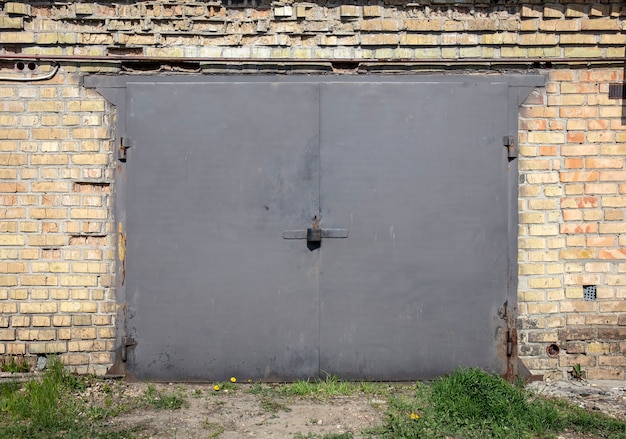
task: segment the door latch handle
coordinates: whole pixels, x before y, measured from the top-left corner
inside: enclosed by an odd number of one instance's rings
[[[323,230],[318,227],[312,227],[307,229],[307,242],[316,243],[317,243],[321,242],[322,238],[322,231]]]
[[[334,229],[328,228],[315,228],[314,227],[304,230],[287,230],[283,231],[283,239],[305,239],[310,242],[320,242],[324,238],[348,238],[348,229],[338,228]],[[314,238],[320,237],[317,241],[309,239],[309,230],[312,234],[311,237]]]

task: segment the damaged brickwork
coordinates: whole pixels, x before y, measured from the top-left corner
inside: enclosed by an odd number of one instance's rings
[[[115,141],[115,108],[94,91],[81,86],[81,77],[87,74],[257,72],[414,73],[459,71],[495,75],[502,71],[545,73],[546,86],[534,91],[519,112],[519,204],[518,349],[524,364],[533,373],[563,380],[575,364],[580,364],[589,379],[624,378],[626,367],[626,169],[626,119],[622,99],[609,98],[610,84],[624,84],[625,8],[621,1],[429,1],[423,2],[377,1],[346,4],[327,2],[229,1],[45,2],[0,2],[0,354],[4,355],[58,354],[79,372],[107,373],[115,358],[117,313],[116,286],[123,281],[119,264],[124,259],[113,211],[117,157]],[[9,80],[41,77],[53,72],[58,63],[59,71],[48,80],[17,82]],[[158,57],[150,63],[120,60],[122,56]],[[595,300],[584,300],[584,286],[596,286]],[[272,64],[244,62],[274,59]]]

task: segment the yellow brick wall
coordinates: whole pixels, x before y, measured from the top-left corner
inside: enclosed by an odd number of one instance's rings
[[[237,8],[223,5],[219,0],[208,2],[173,0],[119,4],[107,2],[54,3],[46,2],[0,2],[0,76],[22,78],[50,73],[55,57],[61,68],[56,76],[44,82],[0,82],[0,355],[58,353],[78,371],[104,373],[112,363],[115,344],[115,225],[112,208],[115,194],[114,108],[95,92],[81,87],[80,76],[91,73],[136,74],[137,64],[65,57],[155,56],[176,58],[205,57],[191,65],[162,59],[144,68],[156,72],[188,74],[239,71],[293,72],[296,67],[280,63],[243,66],[240,59],[316,60],[303,69],[355,73],[355,64],[323,64],[323,59],[397,59],[391,64],[361,63],[358,72],[384,72],[467,71],[495,75],[502,71],[546,73],[546,87],[534,91],[521,110],[519,138],[519,350],[524,362],[531,372],[564,379],[573,364],[580,363],[590,378],[625,378],[626,326],[626,169],[626,125],[622,100],[608,99],[609,84],[624,81],[624,66],[612,58],[624,57],[626,42],[626,6],[620,1],[491,2],[478,0],[407,2],[360,2],[356,4],[260,1],[257,7]],[[36,70],[16,69],[17,56],[47,55],[48,60],[36,60]],[[583,285],[597,285],[597,301],[586,301],[582,298]],[[554,342],[561,350],[557,357],[549,357],[545,349]],[[427,58],[432,64],[417,64]]]
[[[42,354],[58,354],[79,372],[105,373],[111,363],[115,340],[113,328],[115,307],[112,196],[113,181],[110,116],[112,112],[108,105],[96,92],[79,87],[79,74],[61,74],[48,81],[20,84],[0,82],[0,231],[0,354],[34,356]]]
[[[581,364],[589,378],[624,379],[624,354],[626,347],[626,169],[626,124],[622,100],[608,99],[608,84],[624,82],[624,68],[580,68],[550,71],[545,89],[535,91],[521,110],[520,133],[519,267],[520,351],[528,367],[554,378],[564,378],[573,364]],[[583,286],[597,285],[597,300],[583,300]],[[551,358],[546,355],[546,345],[557,343],[563,351],[558,357]]]

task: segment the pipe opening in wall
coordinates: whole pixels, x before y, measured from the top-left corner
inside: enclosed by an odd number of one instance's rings
[[[560,348],[557,343],[552,343],[547,346],[546,351],[548,356],[553,358],[558,356],[560,352]]]
[[[19,71],[23,71],[27,70],[29,71],[33,71],[37,69],[37,65],[36,63],[31,61],[27,63],[22,61],[19,61],[15,63],[15,68]]]
[[[585,285],[587,286],[583,286],[583,292],[584,300],[587,301],[591,301],[596,300],[597,296],[597,287],[594,285]]]
[[[553,66],[552,62],[548,61],[536,61],[532,63],[532,67],[536,69],[549,69],[553,67]]]
[[[344,72],[348,71],[355,72],[359,69],[360,62],[356,61],[332,61],[331,64],[333,71],[338,72]]]

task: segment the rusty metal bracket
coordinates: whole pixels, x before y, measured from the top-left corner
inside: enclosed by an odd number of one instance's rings
[[[503,136],[503,144],[508,150],[508,158],[511,159],[517,158],[518,154],[518,149],[515,140],[514,136],[510,135],[505,135],[507,136]]]
[[[131,138],[129,137],[120,137],[120,142],[118,150],[118,159],[122,162],[126,162],[127,158],[127,149],[134,145]]]
[[[124,337],[122,341],[121,352],[122,362],[126,362],[127,360],[127,351],[129,347],[132,347],[136,345],[136,341],[131,337]]]

